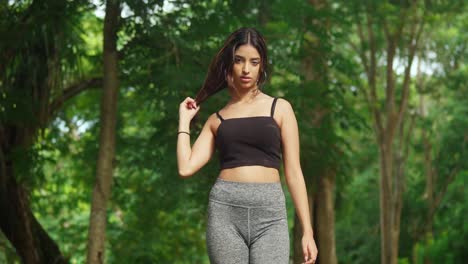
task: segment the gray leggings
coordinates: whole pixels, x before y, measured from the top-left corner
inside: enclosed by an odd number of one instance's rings
[[[212,188],[209,195],[207,227],[206,232],[206,244],[211,264],[264,264],[268,263],[287,264],[289,259],[290,242],[289,238],[285,197],[280,183],[253,183],[228,181],[218,178]]]

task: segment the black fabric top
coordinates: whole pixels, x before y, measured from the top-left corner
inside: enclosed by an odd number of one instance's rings
[[[221,169],[232,168],[242,166],[259,165],[279,169],[281,160],[281,131],[273,116],[275,108],[276,102],[278,98],[274,98],[271,108],[271,112],[270,116],[258,116],[223,119],[218,110],[216,113],[221,122],[218,128],[215,141],[219,154],[220,165]]]

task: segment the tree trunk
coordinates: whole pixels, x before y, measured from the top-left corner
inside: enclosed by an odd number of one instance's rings
[[[318,250],[318,257],[316,263],[327,264],[337,264],[335,237],[334,198],[335,176],[335,168],[332,162],[326,162],[318,170],[314,167],[315,171],[307,171],[306,173],[310,178],[305,182],[313,182],[315,186],[311,184],[307,187],[314,237]],[[328,41],[326,35],[320,37],[314,32],[328,32],[330,27],[328,18],[321,19],[313,18],[307,18],[305,25],[312,27],[312,30],[306,30],[304,44],[301,51],[303,54],[303,72],[306,82],[315,83],[314,87],[309,87],[306,89],[317,89],[312,94],[320,96],[324,96],[323,100],[333,100],[326,97],[328,89],[328,71],[327,62],[328,58],[326,48]],[[304,121],[310,123],[311,126],[321,130],[321,134],[334,134],[333,127],[329,109],[319,102],[311,109],[311,119]],[[294,263],[303,263],[303,255],[301,242],[302,236],[302,230],[295,225],[300,225],[295,215],[294,254]],[[310,3],[318,12],[322,12],[327,8],[327,1],[323,0],[311,0]],[[329,151],[334,148],[333,142],[327,142],[324,151]],[[318,102],[318,98],[313,100]],[[316,148],[316,146],[310,146],[309,147]]]
[[[316,210],[315,220],[316,223],[315,236],[318,242],[317,246],[320,253],[316,263],[325,264],[337,264],[337,259],[335,245],[335,218],[334,197],[335,177],[334,172],[330,171],[322,176],[319,180],[315,202]]]
[[[298,214],[294,214],[293,240],[293,264],[302,263],[304,262],[304,260],[302,248],[302,243],[303,230],[299,219],[297,215]],[[314,204],[314,200],[313,192],[309,191],[308,192],[309,211],[311,212],[311,224],[314,229],[315,229],[315,222],[314,215],[315,217],[314,209],[315,211]],[[306,189],[311,190],[311,187],[309,183]]]
[[[105,245],[105,236],[107,216],[106,213],[106,204],[109,198],[111,188],[113,169],[113,162],[115,155],[115,136],[117,113],[117,101],[119,81],[118,78],[118,56],[116,47],[117,37],[118,23],[120,15],[120,6],[117,0],[108,0],[106,3],[106,13],[104,23],[104,47],[103,51],[104,63],[104,84],[101,105],[101,124],[99,154],[97,163],[96,182],[93,192],[92,206],[90,217],[90,224],[88,238],[88,245],[87,264],[104,263]]]
[[[406,134],[404,128],[406,120],[411,76],[410,71],[414,56],[423,27],[424,21],[424,13],[418,17],[417,6],[414,1],[410,7],[400,6],[401,10],[397,24],[390,26],[388,18],[384,15],[376,13],[376,7],[371,5],[364,7],[365,11],[366,25],[362,24],[361,18],[358,14],[355,18],[361,45],[353,45],[360,57],[367,76],[369,91],[366,91],[366,100],[373,118],[374,131],[379,150],[380,174],[380,208],[381,264],[396,264],[398,260],[398,243],[400,232],[400,224],[405,178],[404,168],[406,161],[410,135],[410,129]],[[407,55],[407,61],[403,77],[403,82],[401,86],[401,98],[396,98],[396,88],[393,65],[396,49],[406,33],[405,26],[409,26],[409,35],[406,42],[407,52],[398,52]],[[383,29],[385,35],[386,45],[386,79],[384,83],[385,93],[383,98],[378,98],[377,87],[378,70],[377,59],[379,41],[376,39],[380,32],[376,30]],[[400,140],[395,157],[393,150],[395,139]],[[400,128],[399,136],[396,136],[397,128]],[[411,23],[406,23],[409,16]],[[369,50],[363,50],[367,45]],[[374,18],[379,21],[374,23]],[[365,30],[367,30],[367,36],[365,36]]]
[[[319,254],[318,254],[316,263],[325,264],[336,264],[337,262],[335,239],[334,196],[336,163],[327,159],[320,170],[316,172],[317,177],[315,181],[318,186],[310,191],[315,190],[313,202],[313,213],[315,238]],[[321,135],[327,135],[334,134],[333,127],[333,121],[329,110],[323,105],[327,105],[326,100],[334,100],[327,96],[329,90],[328,77],[328,55],[325,47],[329,44],[328,34],[330,26],[329,15],[321,19],[313,18],[311,24],[315,32],[322,32],[322,37],[316,36],[317,43],[310,43],[308,54],[311,56],[305,59],[310,59],[305,65],[310,67],[306,76],[306,81],[312,81],[318,85],[315,87],[309,87],[309,89],[317,89],[317,95],[322,96],[324,101],[320,101],[315,107],[313,114],[312,122],[313,126],[319,129]],[[317,12],[325,12],[328,8],[328,2],[325,0],[310,0],[310,3]],[[324,145],[323,153],[329,152],[335,148],[334,143],[326,136]]]
[[[381,262],[382,264],[393,263],[391,260],[393,255],[392,250],[393,246],[391,232],[391,219],[392,214],[391,205],[392,197],[391,192],[392,170],[392,159],[393,157],[391,143],[389,144],[382,143],[380,150],[380,162],[381,166],[380,173],[380,215],[381,237],[381,247],[382,245]]]
[[[30,102],[30,108],[18,110],[28,112],[28,118],[14,119],[10,117],[0,119],[0,227],[2,232],[9,241],[23,263],[68,263],[68,259],[62,255],[57,245],[42,227],[31,210],[29,194],[32,188],[22,178],[29,179],[36,175],[23,175],[15,170],[19,159],[25,159],[24,155],[17,153],[30,151],[42,129],[48,126],[55,114],[64,102],[85,90],[96,86],[100,79],[96,77],[90,81],[79,82],[62,90],[61,82],[62,56],[60,49],[62,43],[66,42],[61,25],[47,26],[41,29],[41,35],[36,38],[23,37],[34,33],[36,12],[43,12],[44,8],[49,6],[43,1],[31,1],[27,9],[19,14],[21,23],[11,24],[10,33],[14,33],[16,41],[26,41],[27,45],[13,46],[6,45],[5,49],[0,51],[0,57],[4,59],[0,65],[1,93],[8,96],[29,95],[21,100]],[[72,10],[65,0],[53,6],[57,14],[70,14]],[[36,62],[34,65],[42,65],[46,67],[32,66],[23,60],[25,56]],[[24,116],[11,109],[13,115]]]
[[[8,239],[23,263],[68,263],[68,260],[63,256],[58,246],[42,227],[35,217],[30,207],[29,194],[28,188],[18,181],[13,168],[15,167],[15,159],[13,153],[21,149],[30,149],[39,128],[35,127],[21,126],[13,124],[1,124],[0,129],[0,212],[2,212],[0,219],[0,227],[4,235]],[[74,94],[67,97],[64,101],[69,99],[87,89],[92,88],[95,83],[100,80],[97,79],[90,83],[86,82],[81,84]],[[49,112],[49,116],[42,116],[46,111],[35,111],[37,120],[41,120],[48,123],[52,118],[52,112]],[[44,86],[43,89],[53,89],[49,86]],[[50,98],[41,98],[47,102]],[[42,123],[45,127],[47,123]]]
[[[30,206],[30,188],[22,179],[32,177],[36,175],[21,175],[16,169],[18,160],[26,158],[19,152],[25,152],[30,150],[41,128],[45,128],[50,118],[48,114],[51,91],[58,86],[58,78],[61,69],[60,60],[59,43],[61,39],[61,28],[57,27],[53,34],[45,27],[43,33],[52,35],[48,42],[41,42],[41,38],[32,40],[25,38],[24,41],[28,41],[29,48],[20,48],[15,52],[10,52],[1,68],[2,93],[7,94],[14,94],[17,90],[33,96],[23,99],[30,102],[32,106],[29,110],[33,120],[18,120],[10,118],[0,118],[0,227],[4,235],[8,239],[23,263],[32,263],[36,264],[47,263],[64,263],[68,262],[62,255],[57,245],[42,227],[35,217]],[[47,67],[19,67],[13,63],[17,57],[17,53],[25,53],[37,60],[38,65],[44,65]],[[32,1],[27,11],[32,11],[40,8],[41,1]],[[26,22],[22,30],[28,34],[30,29]],[[5,57],[5,50],[1,50],[0,56]],[[10,32],[17,32],[20,28],[15,28]],[[66,8],[66,6],[59,6],[59,8]]]
[[[29,196],[27,189],[17,182],[14,174],[12,152],[16,149],[23,145],[23,140],[15,140],[17,135],[24,135],[28,133],[24,131],[17,133],[12,132],[20,130],[12,127],[4,128],[1,130],[7,132],[1,134],[3,138],[0,138],[0,143],[1,147],[0,152],[0,212],[2,212],[2,217],[0,217],[0,226],[2,231],[14,247],[22,262],[27,264],[56,263],[69,263],[62,255],[57,245],[48,235],[36,219],[33,214],[30,207]],[[11,137],[6,135],[14,135]]]
[[[335,236],[335,218],[334,197],[335,177],[334,172],[330,171],[322,175],[317,180],[315,189],[312,184],[308,184],[308,192],[309,210],[311,213],[312,226],[314,230],[314,238],[316,242],[319,253],[316,263],[325,264],[329,263],[336,264],[337,262]],[[303,255],[301,242],[302,238],[302,228],[297,214],[295,214],[294,227],[294,252],[293,263],[303,263]]]

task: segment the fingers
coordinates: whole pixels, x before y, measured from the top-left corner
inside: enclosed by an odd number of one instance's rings
[[[315,263],[316,259],[316,255],[314,254],[313,253],[312,247],[308,242],[307,244],[303,249],[304,256],[304,260],[303,264],[311,264]]]
[[[304,262],[301,264],[314,264],[315,262],[315,260],[311,258],[309,258]]]
[[[311,263],[310,261],[310,257],[308,248],[308,244],[304,244],[306,245],[303,245],[303,249],[304,259],[305,262],[303,263],[307,264]]]
[[[309,258],[303,263],[306,264],[311,264],[315,263],[315,260],[311,259],[313,258]]]
[[[312,247],[309,243],[308,248],[309,255],[310,261],[310,263],[315,263],[316,259],[316,255],[313,252]]]
[[[181,103],[188,109],[197,109],[198,107],[196,102],[193,98],[189,97],[188,97]]]
[[[190,109],[196,109],[197,107],[196,102],[194,101],[192,102],[188,102],[187,104],[187,108]]]

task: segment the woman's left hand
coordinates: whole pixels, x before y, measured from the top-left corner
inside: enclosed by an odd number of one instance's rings
[[[315,241],[312,234],[310,233],[304,233],[303,237],[302,238],[302,246],[305,263],[304,261],[303,264],[310,264],[315,263],[317,256],[318,252]]]

